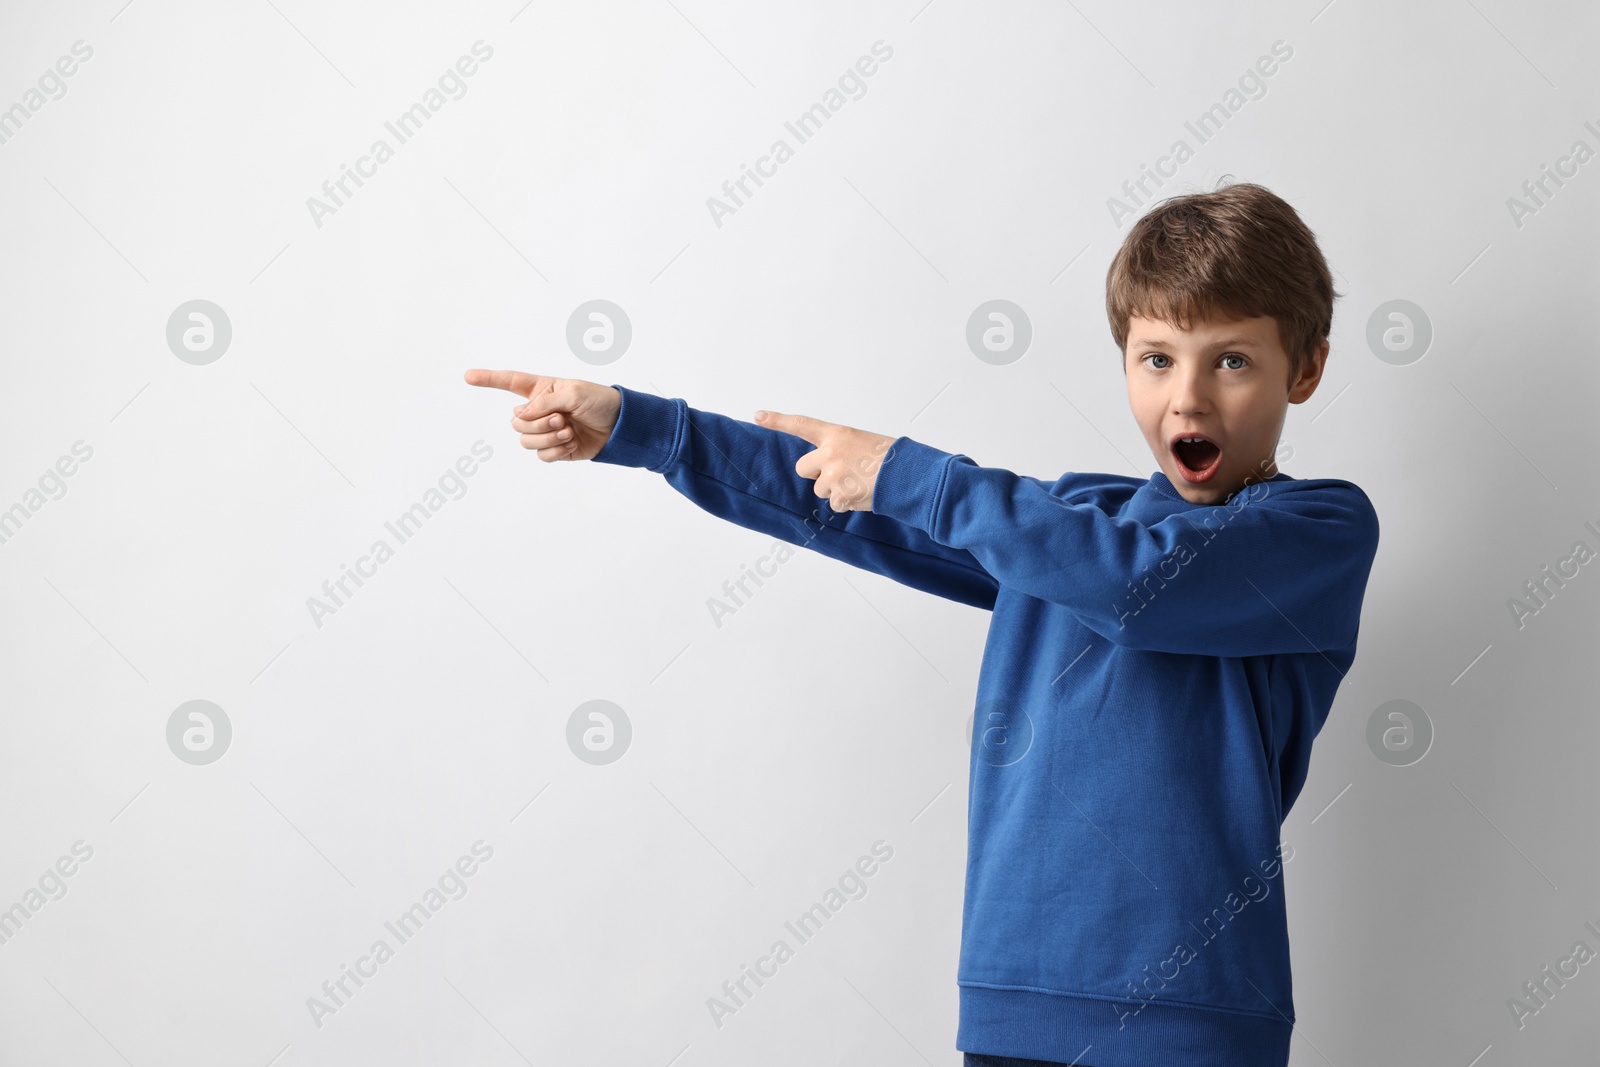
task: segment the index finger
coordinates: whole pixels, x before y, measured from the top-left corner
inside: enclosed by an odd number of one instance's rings
[[[528,374],[520,371],[473,368],[466,371],[463,379],[469,384],[482,387],[503,389],[517,394],[525,398],[531,397],[535,391],[546,388],[552,378]]]
[[[814,444],[821,444],[821,422],[808,416],[782,413],[768,410],[757,411],[757,421],[764,427],[800,437]]]

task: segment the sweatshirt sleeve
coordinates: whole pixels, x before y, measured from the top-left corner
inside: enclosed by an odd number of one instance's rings
[[[991,611],[1000,585],[969,551],[939,543],[922,530],[874,512],[834,512],[825,498],[815,496],[814,481],[801,478],[794,469],[800,457],[814,448],[803,438],[687,406],[686,402],[613,384],[623,399],[612,435],[591,462],[641,467],[663,475],[671,486],[705,511],[736,524],[887,577],[916,589]]]
[[[1255,483],[1221,506],[1192,506],[1149,525],[1088,500],[1069,504],[1047,482],[981,466],[965,455],[951,454],[902,436],[888,450],[874,487],[874,511],[926,531],[937,543],[968,551],[1004,586],[1067,607],[1083,624],[1118,645],[1134,649],[1229,657],[1347,648],[1356,638],[1363,595],[1378,542],[1378,517],[1364,493],[1352,483],[1330,480]]]

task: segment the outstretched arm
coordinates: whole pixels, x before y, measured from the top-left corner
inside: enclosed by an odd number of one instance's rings
[[[674,488],[704,510],[740,525],[955,601],[992,611],[999,585],[970,552],[939,543],[922,530],[893,519],[863,511],[834,511],[819,481],[808,481],[796,467],[811,448],[803,438],[687,406],[686,402],[624,387],[527,375],[516,372],[474,370],[466,373],[468,383],[508,389],[529,399],[515,410],[512,427],[522,433],[522,443],[548,462],[574,458],[642,468],[662,474]]]
[[[837,512],[796,469],[800,459],[812,449],[803,439],[719,414],[691,408],[681,399],[669,399],[617,385],[622,398],[620,418],[609,441],[594,458],[596,462],[642,467],[662,474],[674,488],[704,510],[735,523],[946,598],[992,611],[999,585],[968,552],[941,544],[919,529],[889,518],[861,511]]]

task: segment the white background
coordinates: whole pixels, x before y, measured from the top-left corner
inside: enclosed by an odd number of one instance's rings
[[[1104,312],[1104,271],[1125,232],[1106,205],[1279,40],[1294,53],[1159,194],[1209,190],[1223,174],[1264,184],[1291,202],[1317,233],[1340,290],[1325,381],[1284,427],[1294,477],[1347,477],[1367,490],[1383,525],[1357,653],[1284,831],[1297,1015],[1293,1064],[1576,1064],[1594,1056],[1600,977],[1588,966],[1519,1031],[1506,1002],[1600,923],[1594,704],[1600,567],[1588,565],[1519,630],[1506,601],[1600,526],[1593,440],[1598,160],[1517,225],[1506,201],[1600,124],[1593,5],[1463,3],[817,4],[350,4],[112,1],[7,6],[0,41],[0,109],[17,103],[77,40],[94,53],[1,147],[0,508],[12,508],[81,439],[93,454],[0,548],[4,712],[0,720],[0,908],[17,903],[78,840],[94,853],[0,948],[0,1063],[91,1065],[960,1063],[954,1044],[970,715],[987,615],[804,552],[718,628],[706,604],[773,542],[703,514],[646,470],[540,463],[508,429],[513,397],[464,385],[466,367],[507,367],[648,389],[747,420],[762,406],[902,435],[1039,477],[1092,469],[1144,477],[1157,468],[1133,422]],[[881,838],[895,854],[827,926],[719,1028],[705,1006]],[[306,1005],[479,839],[494,856],[320,1028]],[[894,57],[720,227],[706,204],[881,39]],[[494,453],[410,542],[318,627],[306,605],[481,439]],[[994,367],[966,348],[967,316],[994,297],[1022,305],[1035,333],[1022,359]],[[1425,759],[1395,768],[1367,746],[1368,717],[1394,698],[1420,705],[1436,733]],[[568,315],[595,297],[626,309],[634,340],[617,362],[594,367],[566,347]],[[167,748],[167,718],[192,698],[222,706],[234,735],[221,760],[192,767]],[[1435,333],[1423,359],[1393,366],[1367,346],[1367,318],[1393,298],[1423,307]],[[567,746],[568,717],[593,698],[616,702],[634,730],[624,758],[593,767]],[[234,338],[216,362],[191,366],[167,347],[167,318],[193,298],[223,307]],[[480,39],[494,54],[407,144],[384,130]],[[306,203],[381,136],[396,154],[319,227]]]

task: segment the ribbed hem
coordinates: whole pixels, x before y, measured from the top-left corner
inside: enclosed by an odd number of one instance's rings
[[[686,436],[687,406],[683,399],[666,398],[613,383],[612,387],[618,389],[622,397],[617,422],[608,440],[591,462],[641,467],[660,473],[675,460]]]
[[[1069,1063],[1079,1060],[1095,1067],[1287,1067],[1292,1027],[1289,1021],[1234,1012],[1165,1004],[960,984],[959,1024],[956,1045],[959,1051]]]

